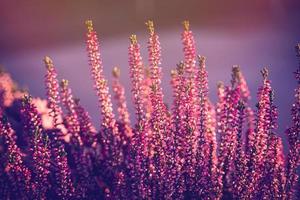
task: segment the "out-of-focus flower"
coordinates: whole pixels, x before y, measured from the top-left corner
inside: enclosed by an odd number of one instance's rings
[[[125,90],[123,86],[120,82],[119,78],[120,74],[120,70],[118,67],[114,67],[113,70],[114,81],[113,82],[113,91],[115,94],[115,96],[114,96],[117,102],[117,108],[119,116],[119,121],[122,127],[118,127],[123,131],[120,131],[125,133],[125,137],[129,137],[129,138],[133,136],[132,130],[130,126],[130,118],[127,106],[127,104],[125,96]]]

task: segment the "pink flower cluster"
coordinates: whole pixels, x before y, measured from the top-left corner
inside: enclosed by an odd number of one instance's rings
[[[130,73],[132,87],[131,92],[135,110],[136,123],[132,126],[125,96],[125,90],[119,78],[120,68],[113,68],[112,96],[109,91],[108,81],[104,77],[100,46],[97,34],[91,21],[87,21],[86,43],[91,73],[102,119],[98,126],[99,132],[94,126],[88,113],[80,104],[79,100],[74,95],[67,80],[59,81],[53,61],[47,56],[44,60],[46,67],[45,84],[47,100],[34,98],[19,89],[6,72],[0,71],[0,199],[205,199],[209,200],[228,199],[267,199],[290,200],[299,198],[299,185],[298,172],[300,161],[300,68],[295,73],[298,84],[291,112],[292,120],[290,127],[286,131],[289,144],[288,155],[283,154],[282,140],[276,133],[278,112],[274,102],[274,94],[266,67],[261,70],[263,80],[258,92],[258,102],[255,110],[249,106],[250,94],[248,86],[239,66],[233,66],[232,71],[231,84],[227,86],[220,82],[218,86],[218,101],[215,105],[209,98],[208,76],[205,56],[197,56],[195,41],[188,21],[183,21],[184,29],[181,37],[182,41],[184,58],[171,73],[171,84],[173,91],[173,103],[169,110],[164,101],[164,95],[162,87],[161,48],[158,36],[152,20],[146,22],[149,31],[148,50],[148,67],[146,67],[141,56],[141,47],[135,34],[131,36],[128,50]],[[112,97],[115,99],[117,112],[113,113]],[[296,48],[300,58],[300,44]]]

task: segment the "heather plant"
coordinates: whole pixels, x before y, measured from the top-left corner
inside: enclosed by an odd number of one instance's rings
[[[162,86],[161,45],[153,21],[145,22],[149,33],[147,67],[141,55],[141,46],[136,35],[130,35],[128,52],[132,99],[135,113],[129,113],[124,88],[119,78],[121,73],[118,67],[113,68],[112,94],[109,90],[109,84],[104,75],[99,39],[90,19],[87,24],[86,44],[91,73],[102,119],[98,125],[93,125],[89,114],[72,92],[69,82],[64,79],[60,81],[53,62],[48,56],[43,60],[46,67],[45,76],[46,100],[34,98],[18,88],[7,72],[1,70],[0,75],[0,199],[208,199],[299,199],[299,191],[300,139],[300,65],[295,73],[298,86],[295,91],[295,100],[291,111],[292,121],[286,132],[289,145],[287,157],[284,157],[282,139],[276,133],[278,113],[274,100],[275,96],[269,79],[267,67],[261,70],[262,82],[258,92],[258,102],[255,109],[250,107],[250,92],[240,66],[233,66],[230,86],[219,82],[217,89],[218,100],[214,104],[209,98],[208,75],[205,57],[196,54],[195,40],[188,21],[183,22],[184,29],[181,35],[184,59],[171,72],[171,83],[173,94],[173,102],[169,109],[166,105]],[[300,45],[296,45],[297,55],[300,57]],[[116,112],[113,111],[113,99],[116,104]],[[135,120],[130,120],[130,115],[135,116]]]

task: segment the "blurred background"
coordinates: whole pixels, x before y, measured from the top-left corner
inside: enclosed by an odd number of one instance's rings
[[[181,40],[182,20],[189,20],[197,42],[197,53],[207,57],[207,67],[209,74],[210,98],[216,103],[216,83],[221,80],[229,84],[232,65],[240,65],[249,85],[252,95],[252,107],[257,103],[256,93],[258,88],[262,83],[262,78],[259,72],[262,67],[268,66],[277,104],[279,109],[279,125],[278,134],[282,135],[291,120],[290,116],[290,109],[293,101],[296,84],[293,74],[298,65],[295,53],[295,46],[300,40],[300,0],[253,0],[249,1],[231,0],[224,1],[214,0],[130,0],[114,1],[108,0],[72,1],[56,0],[48,1],[28,0],[24,1],[6,0],[0,0],[0,62],[20,85],[27,88],[33,96],[45,97],[43,77],[45,73],[45,69],[42,59],[46,54],[52,58],[59,74],[59,78],[64,78],[68,79],[75,95],[80,98],[82,103],[92,116],[95,123],[99,124],[100,117],[95,93],[93,88],[85,45],[85,36],[86,28],[83,22],[87,19],[92,19],[101,41],[101,50],[106,76],[110,85],[112,78],[111,71],[114,66],[121,66],[121,80],[127,91],[127,97],[132,119],[134,119],[130,90],[131,85],[129,80],[128,67],[128,38],[132,33],[137,34],[138,39],[142,46],[142,55],[147,66],[147,30],[144,22],[149,19],[153,20],[161,41],[163,61],[163,87],[165,94],[165,100],[169,105],[172,101],[172,91],[170,85],[170,72],[183,57]]]

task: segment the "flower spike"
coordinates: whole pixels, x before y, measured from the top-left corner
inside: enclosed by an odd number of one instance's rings
[[[116,143],[119,139],[119,134],[115,118],[113,111],[111,100],[111,96],[109,94],[109,88],[103,74],[103,66],[100,51],[99,53],[100,47],[96,31],[94,30],[92,25],[92,21],[88,20],[86,23],[88,29],[88,33],[86,34],[87,38],[86,45],[87,43],[87,48],[89,59],[89,63],[91,67],[92,76],[94,81],[94,86],[97,93],[98,99],[100,106],[100,110],[103,117],[103,121],[101,124],[103,129],[111,129],[112,131],[113,137]]]
[[[33,192],[33,197],[40,199],[45,199],[46,192],[49,190],[50,161],[51,153],[49,149],[48,142],[48,136],[44,132],[42,128],[41,118],[38,114],[36,107],[32,104],[32,97],[28,95],[25,95],[22,100],[22,105],[21,112],[23,120],[25,134],[26,132],[29,139],[30,152],[33,159],[33,166],[34,170],[33,177],[34,181],[33,182],[35,189]]]
[[[44,62],[47,69],[47,72],[45,76],[45,81],[46,89],[47,93],[46,94],[48,102],[48,105],[51,111],[50,110],[49,116],[53,118],[53,126],[56,128],[62,128],[62,121],[61,117],[62,111],[60,105],[59,83],[57,79],[57,73],[52,60],[50,57],[46,56],[44,59]]]
[[[123,86],[120,82],[119,80],[120,74],[120,68],[118,67],[114,67],[112,73],[114,77],[113,84],[113,91],[115,94],[115,96],[114,96],[117,102],[117,109],[119,116],[119,124],[120,122],[119,129],[123,130],[120,132],[125,133],[121,135],[125,137],[124,139],[123,137],[124,141],[122,142],[126,143],[129,137],[130,138],[132,135],[132,130],[130,126],[130,119],[125,96],[125,90]]]
[[[62,102],[65,107],[67,111],[67,116],[66,114],[67,121],[66,123],[72,138],[72,142],[73,142],[77,143],[75,144],[80,146],[84,144],[83,143],[80,134],[80,125],[79,121],[78,116],[75,109],[76,105],[70,88],[69,89],[69,84],[68,80],[64,79],[61,82],[61,88]]]
[[[171,173],[169,173],[173,170],[171,166],[175,164],[173,158],[171,149],[173,145],[173,136],[170,130],[165,130],[165,126],[169,127],[171,124],[170,120],[168,116],[168,111],[163,101],[163,94],[161,84],[162,74],[161,72],[162,70],[160,66],[161,62],[161,48],[158,35],[154,32],[154,28],[153,21],[149,21],[145,24],[147,24],[149,31],[148,47],[149,72],[150,86],[151,90],[149,94],[150,98],[151,115],[150,120],[150,125],[152,129],[152,135],[150,141],[150,148],[154,158],[150,160],[151,163],[156,173],[153,173],[153,178],[157,183],[157,195],[158,197],[166,199],[170,194],[174,192],[173,184],[172,184],[175,180]],[[160,180],[160,176],[165,176],[167,180]],[[167,167],[166,162],[173,163]],[[167,188],[164,193],[162,188]]]

